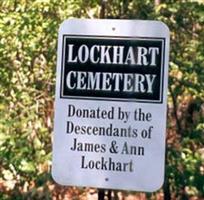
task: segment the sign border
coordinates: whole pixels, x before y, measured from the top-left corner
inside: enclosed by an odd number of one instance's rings
[[[83,35],[67,34],[63,34],[62,37],[62,50],[61,67],[61,71],[60,90],[60,98],[63,99],[79,99],[88,100],[107,101],[111,101],[130,102],[149,103],[162,104],[163,102],[163,96],[164,78],[165,56],[166,37],[141,37],[121,36],[111,36],[91,35]],[[77,96],[67,95],[63,95],[64,71],[65,65],[64,67],[65,49],[65,40],[67,37],[74,38],[80,38],[87,39],[85,38],[102,39],[119,39],[134,40],[147,40],[162,41],[161,63],[160,84],[161,85],[160,90],[160,99],[158,100],[152,100],[138,99],[118,98],[99,97]]]

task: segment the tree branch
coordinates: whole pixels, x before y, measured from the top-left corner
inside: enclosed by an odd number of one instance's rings
[[[172,99],[173,105],[173,113],[176,121],[176,125],[177,133],[180,135],[182,135],[181,124],[177,113],[178,107],[177,106],[176,97],[174,95],[171,87],[169,87],[170,94]]]

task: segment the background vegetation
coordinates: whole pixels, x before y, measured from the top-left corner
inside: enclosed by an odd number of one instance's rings
[[[56,58],[56,47],[59,24],[64,20],[71,17],[84,18],[150,19],[160,20],[166,23],[171,31],[171,49],[170,56],[168,114],[166,169],[165,183],[162,189],[156,193],[150,194],[143,194],[143,199],[204,199],[204,66],[204,0],[199,0],[126,0],[23,0],[0,0],[0,7],[0,138],[0,199],[4,200],[41,199],[83,199],[89,191],[88,189],[67,188],[58,186],[54,183],[50,175],[51,159],[51,137],[53,129],[53,107],[55,80]],[[130,193],[122,192],[123,197]]]

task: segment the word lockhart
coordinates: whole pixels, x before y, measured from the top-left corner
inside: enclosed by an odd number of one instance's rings
[[[133,65],[142,65],[146,66],[148,65],[152,66],[156,66],[156,57],[159,53],[159,48],[155,47],[145,47],[139,46],[135,47],[131,46],[125,48],[125,46],[98,45],[94,45],[90,48],[86,45],[84,44],[77,48],[74,44],[69,44],[68,47],[68,58],[67,62],[70,63],[75,63],[79,62],[81,63],[85,63],[89,61],[94,64],[112,64]],[[76,55],[73,53],[77,51]]]
[[[106,159],[103,157],[101,157],[101,159],[96,161],[94,160],[87,160],[85,156],[82,156],[81,159],[81,168],[84,169],[88,169],[103,170],[110,171],[127,172],[133,172],[133,161],[131,160],[128,162],[119,162],[115,161],[110,157],[107,159]]]

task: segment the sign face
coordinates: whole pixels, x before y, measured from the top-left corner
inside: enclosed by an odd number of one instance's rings
[[[164,178],[166,116],[168,72],[169,30],[163,23],[155,21],[127,20],[74,20],[66,20],[61,26],[59,31],[58,46],[57,76],[56,85],[54,131],[52,175],[56,182],[63,185],[84,186],[103,188],[153,192],[162,186]]]

